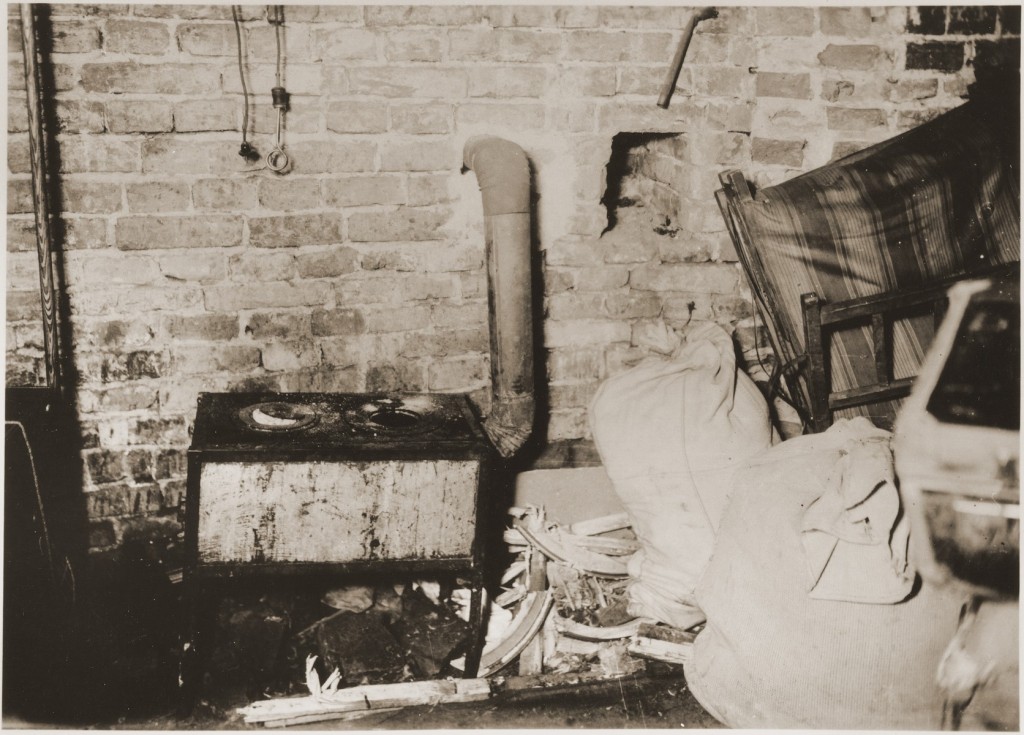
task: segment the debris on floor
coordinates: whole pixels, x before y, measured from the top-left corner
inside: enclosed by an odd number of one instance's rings
[[[543,508],[511,508],[512,523],[503,535],[511,559],[500,580],[500,592],[484,602],[489,624],[477,679],[437,678],[457,674],[464,668],[464,657],[452,659],[468,640],[469,589],[447,589],[434,581],[420,580],[409,585],[337,588],[324,595],[322,602],[338,610],[299,633],[294,652],[307,651],[305,675],[309,696],[262,700],[237,710],[247,721],[281,726],[360,716],[368,711],[487,698],[515,662],[522,680],[571,676],[609,680],[645,671],[647,659],[681,666],[687,659],[697,630],[680,631],[648,619],[628,615],[626,564],[638,546],[625,513],[590,519],[566,526],[546,518]]]

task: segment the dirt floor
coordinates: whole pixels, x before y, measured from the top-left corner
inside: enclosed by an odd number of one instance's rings
[[[27,684],[16,690],[4,681],[4,728],[69,728],[154,730],[201,730],[256,729],[263,725],[246,725],[236,709],[262,697],[306,694],[302,676],[297,678],[288,633],[282,633],[280,619],[293,631],[331,610],[297,602],[297,597],[283,590],[246,601],[242,596],[220,607],[220,629],[202,685],[199,703],[188,716],[179,716],[177,655],[182,614],[180,595],[156,566],[130,563],[123,556],[107,559],[95,558],[90,573],[92,583],[77,603],[76,614],[55,631],[58,640],[50,655],[23,654],[17,679]],[[658,662],[642,662],[644,666],[618,679],[601,678],[594,671],[576,676],[517,677],[515,662],[490,679],[495,694],[484,702],[415,707],[311,725],[301,729],[332,730],[401,729],[709,728],[722,726],[701,708],[686,687],[682,667]],[[454,672],[443,670],[425,678],[439,678]],[[431,630],[437,632],[437,621],[431,617]]]

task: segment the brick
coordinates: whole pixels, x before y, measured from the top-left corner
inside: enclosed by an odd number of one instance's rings
[[[261,366],[266,370],[271,372],[292,371],[315,366],[320,363],[320,350],[310,342],[305,341],[286,343],[271,343],[262,348],[260,362]]]
[[[125,478],[127,474],[124,464],[124,453],[106,450],[100,450],[86,454],[86,462],[92,482],[96,484],[116,482]],[[101,513],[90,513],[90,516],[104,515]]]
[[[656,264],[642,265],[631,271],[630,284],[635,290],[646,291],[678,291],[682,290],[707,293],[732,293],[736,290],[739,279],[739,272],[732,266],[711,263],[705,264],[680,263],[676,264]]]
[[[799,140],[775,140],[755,137],[752,141],[751,150],[751,157],[753,162],[775,165],[783,165],[795,168],[799,168],[803,165],[805,141]]]
[[[580,268],[574,275],[574,283],[577,291],[606,291],[626,286],[629,279],[629,270],[626,266],[603,265],[601,266]]]
[[[488,6],[488,14],[492,25],[497,28],[502,27],[576,28],[593,27],[605,24],[599,21],[600,8],[594,6],[552,6],[544,5],[506,6]]]
[[[978,40],[974,42],[975,54],[973,62],[978,76],[986,70],[995,68],[1009,72],[1014,71],[1020,67],[1021,51],[1019,38],[1004,38],[997,40]]]
[[[664,72],[663,67],[640,67],[631,65],[619,67],[616,90],[618,94],[657,95],[660,91],[663,80],[661,76]]]
[[[227,274],[226,258],[221,252],[207,253],[183,252],[185,253],[162,253],[159,258],[160,272],[166,278],[174,280],[202,283],[216,282],[224,279]]]
[[[355,24],[362,24],[363,20],[364,10],[362,6],[338,4],[332,5],[311,6],[312,10],[316,11],[315,19],[319,22],[331,22]],[[286,19],[299,20],[302,6],[289,6],[286,10]]]
[[[431,139],[406,143],[389,144],[381,149],[381,171],[430,171],[451,170],[457,167],[455,152],[450,142],[446,140]]]
[[[171,4],[162,4],[158,5],[148,5],[132,6],[134,15],[143,17],[174,18],[189,20],[231,20],[232,14],[230,6],[209,5]],[[244,20],[263,19],[265,11],[261,6],[248,6],[242,5],[240,18]]]
[[[451,26],[472,25],[481,21],[483,17],[483,6],[455,5],[381,5],[379,6],[366,6],[365,11],[365,23],[369,27],[423,25],[430,26]]]
[[[640,293],[618,293],[607,295],[602,308],[603,315],[618,319],[654,318],[660,314],[662,307],[660,298],[652,294]]]
[[[857,8],[833,8],[823,7],[818,10],[820,17],[820,27],[823,34],[828,35],[841,36],[846,39],[855,39],[870,35],[872,27],[871,10],[865,7]]]
[[[826,110],[829,130],[854,130],[861,131],[879,127],[884,127],[886,123],[886,116],[884,111],[880,109],[858,109],[829,106]]]
[[[671,6],[631,6],[603,5],[598,7],[598,22],[590,24],[601,27],[614,28],[659,29],[680,27],[685,24],[690,15],[690,9]]]
[[[1005,33],[1019,35],[1021,32],[1021,6],[1017,5],[1008,5],[998,7],[998,13],[1002,32]]]
[[[103,105],[97,102],[84,100],[57,100],[55,107],[55,114],[59,130],[63,132],[75,133],[90,132],[96,133],[105,131]]]
[[[327,300],[330,290],[328,285],[316,282],[305,282],[298,284],[283,282],[263,282],[258,289],[239,289],[237,284],[212,286],[204,289],[206,307],[210,310],[232,312],[242,309],[277,308],[323,304]]]
[[[221,73],[219,68],[205,65],[161,62],[153,64],[139,64],[135,62],[84,63],[81,70],[82,87],[88,92],[115,93],[180,94],[217,94],[220,88]]]
[[[449,358],[439,362],[432,363],[428,368],[428,376],[427,389],[434,391],[468,390],[482,385],[488,376],[488,364],[486,359],[481,356],[469,356],[460,358]]]
[[[430,309],[426,306],[414,306],[412,307],[395,307],[368,309],[364,311],[367,331],[372,334],[421,330],[428,326],[430,319]]]
[[[279,337],[289,337],[297,335],[310,333],[310,315],[306,313],[293,313],[257,312],[249,315],[248,320],[244,328],[245,334],[256,339],[263,339]]]
[[[440,230],[450,217],[450,211],[445,209],[418,209],[405,207],[393,212],[357,212],[349,215],[348,228],[349,239],[355,242],[376,242],[430,240],[439,239],[441,235]]]
[[[865,142],[855,141],[841,141],[834,144],[830,160],[836,160],[866,148],[869,144]]]
[[[440,303],[432,305],[431,322],[438,328],[467,328],[485,324],[487,319],[486,312],[486,304],[479,301],[475,303],[452,304],[448,303]]]
[[[542,104],[511,104],[503,103],[498,104],[472,103],[460,104],[456,109],[456,126],[497,127],[503,129],[513,129],[519,131],[540,129],[544,127],[546,107]]]
[[[129,210],[133,213],[145,213],[169,211],[182,211],[187,210],[190,202],[190,192],[187,184],[175,182],[146,182],[144,183],[129,183],[125,185]]]
[[[206,247],[233,247],[241,244],[242,226],[241,218],[227,215],[199,215],[195,216],[131,216],[119,218],[115,225],[115,235],[118,248],[124,250]]]
[[[303,245],[333,244],[342,240],[342,216],[336,213],[319,213],[317,214],[306,214],[248,218],[249,244],[256,247],[295,247]]]
[[[958,71],[963,68],[965,59],[965,45],[961,42],[929,42],[925,43],[908,44],[906,50],[906,70],[918,69],[935,70],[949,73]]]
[[[572,291],[552,295],[546,300],[545,318],[555,321],[577,319],[599,318],[605,316],[603,309],[605,295],[598,293],[580,293]]]
[[[285,179],[276,178],[272,179],[264,179],[259,182],[258,193],[259,203],[263,208],[272,210],[289,211],[308,209],[316,209],[319,205],[319,194],[320,184],[318,180],[293,178]]]
[[[674,54],[677,44],[676,38],[670,33],[645,33],[637,36],[634,41],[633,55],[637,62],[650,63],[671,59]]]
[[[567,32],[566,37],[565,59],[571,61],[604,62],[625,62],[633,60],[633,42],[634,34],[623,31],[615,31],[611,32],[601,31],[582,30]]]
[[[119,184],[100,182],[88,182],[69,180],[65,180],[61,188],[62,198],[62,208],[64,212],[84,214],[102,214],[118,212],[121,208],[121,189]]]
[[[948,33],[953,34],[976,35],[987,35],[995,33],[998,8],[994,6],[982,6],[954,6],[949,8],[949,16]]]
[[[34,212],[34,203],[32,189],[32,182],[28,180],[14,180],[8,179],[7,184],[7,214],[24,213],[30,214]]]
[[[96,5],[84,4],[58,4],[52,12],[52,16],[91,17],[101,17],[122,15],[126,15],[129,11],[129,6],[124,4],[110,4],[100,4]]]
[[[171,315],[165,315],[162,320],[162,329],[171,339],[178,340],[221,341],[233,339],[239,335],[239,320],[237,315],[213,314],[196,314],[187,316]]]
[[[259,252],[244,252],[230,256],[228,263],[229,271],[234,279],[249,282],[282,281],[291,279],[295,274],[295,256],[287,252],[273,252],[261,251]]]
[[[313,34],[313,45],[315,49],[315,59],[322,59],[326,61],[376,60],[378,56],[377,45],[377,34],[369,30],[349,28],[340,28],[336,29],[316,29]]]
[[[283,48],[287,50],[287,54],[293,59],[313,59],[314,55],[310,29],[308,26],[294,24],[290,7],[286,8],[285,17]],[[262,61],[276,61],[277,45],[277,32],[275,26],[268,24],[247,27],[247,50],[250,58]]]
[[[400,348],[400,357],[412,358],[428,356],[461,355],[469,353],[483,353],[489,349],[489,339],[487,330],[481,323],[470,329],[457,329],[453,330],[437,329],[429,333],[408,333]]]
[[[353,272],[358,269],[359,255],[354,249],[343,247],[321,252],[301,253],[297,256],[297,265],[299,276],[303,278],[322,278],[333,277]]]
[[[413,206],[426,206],[444,203],[451,201],[448,185],[448,177],[444,175],[420,175],[408,177],[408,205]]]
[[[140,147],[138,141],[108,140],[100,136],[66,136],[61,142],[61,155],[60,168],[63,173],[120,173],[138,171],[140,163]]]
[[[241,210],[247,210],[256,207],[258,202],[257,183],[254,179],[232,179],[219,178],[197,180],[192,187],[192,191],[195,207],[199,209],[228,210],[236,209]]]
[[[451,59],[462,61],[506,61],[538,63],[556,61],[561,47],[560,34],[528,30],[499,30],[478,30],[452,31],[449,35],[449,55]]]
[[[117,535],[112,521],[108,519],[90,519],[88,524],[87,541],[89,550],[100,550],[112,547],[117,543]]]
[[[777,97],[799,99],[811,99],[810,75],[806,73],[792,73],[758,72],[756,78],[756,94],[760,97]]]
[[[588,97],[603,97],[615,95],[617,80],[615,74],[605,67],[564,67],[558,76],[557,87],[560,94],[569,97],[579,96]]]
[[[362,266],[364,270],[386,270],[427,273],[445,273],[480,270],[483,266],[483,250],[482,246],[459,247],[452,243],[446,243],[443,248],[425,247],[417,242],[406,245],[393,245],[386,247],[373,245],[363,257]],[[464,293],[465,298],[474,295]]]
[[[906,30],[911,33],[929,35],[943,35],[946,29],[948,8],[944,6],[916,6],[910,8],[907,21]]]
[[[39,318],[41,305],[38,291],[15,291],[7,290],[6,305],[7,320],[14,322],[31,320]]]
[[[171,348],[172,365],[175,374],[199,374],[223,371],[232,373],[247,372],[260,366],[260,350],[255,346],[232,344],[216,344],[212,345],[198,344],[174,344]]]
[[[134,100],[113,100],[105,103],[105,113],[107,128],[114,133],[155,132],[167,132],[173,129],[172,105],[168,103],[152,101]]]
[[[234,55],[236,51],[236,39],[235,30],[232,24],[222,23],[211,24],[185,23],[177,27],[178,46],[182,51],[197,56],[219,56]]]
[[[83,264],[82,271],[83,279],[86,284],[129,284],[140,285],[153,283],[159,280],[160,274],[159,266],[155,260],[149,257],[101,256],[91,255]]]
[[[61,217],[64,225],[64,247],[69,250],[103,248],[108,245],[107,219],[103,218],[83,218]]]
[[[154,466],[153,455],[151,451],[147,449],[137,449],[129,451],[126,455],[126,462],[129,474],[134,482],[139,483],[149,483],[154,481]]]
[[[172,449],[160,451],[156,453],[155,462],[155,476],[157,480],[186,477],[187,469],[186,453],[180,450]]]
[[[916,127],[934,119],[949,110],[945,108],[923,108],[925,109],[913,110],[899,111],[897,115],[897,120],[896,124],[899,129],[904,129]]]
[[[70,21],[51,21],[52,53],[85,53],[100,49],[100,33],[97,24],[78,20]]]
[[[548,439],[552,441],[585,438],[590,438],[588,424],[587,412],[583,410],[575,410],[571,411],[551,411],[546,432]]]
[[[372,102],[366,103],[347,101],[333,103],[329,105],[327,112],[327,129],[334,132],[345,133],[376,133],[383,132],[387,129],[388,121],[388,112],[386,104],[382,102]]]
[[[377,147],[371,142],[350,142],[338,143],[304,141],[289,145],[289,150],[292,155],[295,173],[328,173],[333,174],[374,171]]]
[[[540,97],[544,93],[547,81],[547,71],[538,67],[494,66],[490,67],[474,67],[469,69],[469,97],[499,97],[503,98],[522,97]],[[614,76],[610,76],[613,90],[614,88]],[[567,69],[566,72],[582,71]]]
[[[103,43],[106,50],[115,53],[139,54],[148,55],[161,55],[167,52],[170,46],[170,34],[167,25],[157,22],[139,21],[123,19],[110,19],[105,24],[103,36]]]
[[[288,94],[295,96],[310,95],[320,95],[324,85],[323,80],[324,68],[322,64],[288,63],[286,81]],[[264,95],[276,84],[276,65],[268,63],[249,63],[246,79],[248,90],[265,90]],[[222,79],[224,92],[228,94],[242,94],[241,80],[237,72],[237,66],[226,67]]]
[[[457,68],[381,67],[352,67],[348,72],[351,93],[355,94],[402,98],[460,99],[466,97],[467,85],[467,74],[465,70]]]
[[[357,335],[365,332],[365,321],[361,312],[353,309],[341,308],[343,309],[315,309],[311,316],[311,333],[315,336]]]
[[[320,182],[324,205],[331,208],[358,206],[398,204],[406,203],[402,185],[402,178],[397,175],[382,175],[380,176],[355,176],[331,179],[325,179]]]
[[[233,172],[251,170],[250,166],[264,166],[262,161],[250,164],[238,155],[238,142],[236,138],[217,140],[195,140],[195,136],[185,135],[165,135],[144,139],[141,146],[142,156],[142,172],[167,176],[171,174],[214,174],[222,177]]]
[[[755,10],[757,34],[768,36],[811,36],[814,31],[815,12],[813,8],[787,7],[760,7]]]
[[[544,345],[549,348],[589,346],[594,345],[606,345],[618,342],[628,341],[630,337],[630,328],[628,323],[619,321],[597,320],[567,320],[555,322],[549,321],[544,324]]]
[[[8,109],[7,112],[8,116],[7,129],[8,133],[13,133],[26,132],[28,129],[28,115],[25,100],[19,97],[13,95],[9,95]]]
[[[208,100],[192,100],[179,102],[174,105],[173,115],[174,129],[180,132],[225,131],[238,129],[239,125],[237,120],[239,105],[233,100],[226,99]]]
[[[392,104],[390,108],[391,130],[402,133],[417,134],[448,133],[451,129],[452,108],[448,105],[428,104]]]
[[[821,64],[827,67],[840,69],[863,70],[872,70],[880,68],[887,58],[880,46],[865,44],[853,44],[847,45],[829,44],[817,57]]]
[[[586,408],[592,400],[600,384],[595,382],[585,384],[555,385],[550,386],[550,398],[551,408],[556,411],[574,408]]]
[[[287,135],[295,133],[321,133],[320,122],[321,111],[319,107],[314,107],[314,98],[307,96],[290,95],[289,100],[289,108],[286,119]],[[276,136],[278,113],[268,99],[266,104],[254,104],[250,111],[250,120],[253,132]],[[268,140],[267,148],[271,147]],[[239,125],[233,129],[240,129]],[[262,98],[267,99],[267,95]]]
[[[385,38],[384,49],[386,59],[391,62],[437,62],[442,60],[443,42],[444,37],[442,33],[437,31],[419,31],[401,30],[388,33]]]
[[[889,100],[896,102],[906,102],[916,100],[928,99],[936,97],[938,93],[938,79],[901,79],[890,89]]]
[[[366,383],[366,391],[371,392],[383,392],[420,391],[424,389],[423,370],[421,365],[414,363],[403,363],[398,365],[386,364],[372,364],[367,366]]]

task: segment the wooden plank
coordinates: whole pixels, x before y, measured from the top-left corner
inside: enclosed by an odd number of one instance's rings
[[[628,646],[627,650],[630,654],[644,658],[682,665],[690,662],[692,655],[692,644],[681,644],[649,638],[635,637]]]
[[[804,319],[805,345],[808,358],[807,373],[812,427],[815,432],[822,432],[832,424],[832,417],[829,405],[829,385],[825,367],[825,352],[827,344],[823,333],[821,321],[821,300],[814,292],[801,295],[801,305]]]
[[[470,556],[475,532],[476,494],[479,466],[478,462],[445,460],[408,462],[398,460],[373,462],[209,462],[202,464],[198,521],[200,562],[316,562],[430,558],[438,556]]]
[[[871,316],[872,323],[871,332],[877,383],[881,386],[886,386],[890,383],[889,372],[890,356],[891,348],[885,316],[879,312]]]
[[[647,638],[679,644],[686,644],[693,643],[697,634],[693,632],[681,630],[667,625],[647,624],[643,624],[638,628],[637,637]]]
[[[627,513],[623,512],[575,522],[569,526],[569,531],[573,534],[579,536],[590,536],[631,527],[631,522]]]
[[[391,684],[357,686],[315,696],[275,699],[258,701],[237,710],[249,722],[262,722],[366,710],[377,710],[446,703],[481,701],[491,696],[490,684],[483,678],[454,680],[437,680]]]
[[[880,401],[904,397],[909,395],[914,378],[905,378],[895,380],[884,386],[878,385],[864,386],[843,391],[838,391],[831,394],[829,400],[830,407],[835,410]]]

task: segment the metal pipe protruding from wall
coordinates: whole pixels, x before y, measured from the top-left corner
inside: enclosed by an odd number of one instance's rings
[[[530,174],[528,160],[522,148],[507,140],[493,136],[477,136],[468,140],[464,148],[464,165],[477,176],[483,201],[486,256],[487,260],[492,404],[483,428],[503,458],[511,457],[525,442],[532,431],[535,411],[532,297],[530,196]]]

